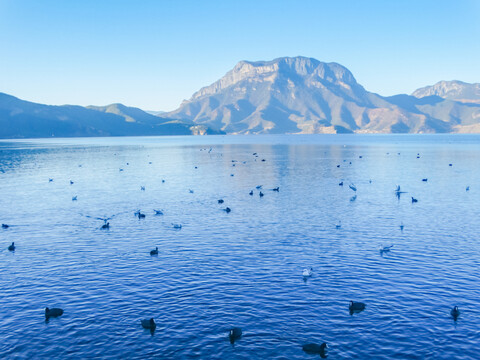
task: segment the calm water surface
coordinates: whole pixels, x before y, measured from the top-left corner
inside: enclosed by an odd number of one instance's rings
[[[316,136],[249,136],[53,139],[0,142],[0,222],[12,226],[0,230],[0,358],[49,358],[274,359],[312,359],[320,357],[302,352],[302,344],[328,342],[330,359],[480,359],[480,322],[479,245],[480,221],[480,136],[399,136],[322,135]],[[240,325],[245,335],[233,345],[227,339],[228,328]],[[44,307],[63,307],[65,315],[45,322]],[[350,300],[366,302],[366,310],[351,316],[347,307]],[[141,328],[140,319],[154,317],[158,325],[155,334]],[[304,282],[301,269],[313,266],[314,276]],[[449,316],[454,304],[463,312],[456,322]],[[103,221],[95,218],[112,217],[109,230],[100,230]],[[393,243],[391,252],[381,255],[379,248]],[[398,184],[405,193],[398,199],[393,192]],[[18,248],[12,253],[6,249],[13,240]],[[133,215],[138,209],[147,215],[143,220]],[[148,254],[158,245],[159,257]],[[154,215],[154,209],[162,209],[165,215]],[[351,182],[357,187],[356,195],[348,186]],[[183,224],[180,230],[172,228],[172,223]],[[262,185],[263,198],[255,186]],[[222,210],[227,206],[233,210],[228,214]],[[419,200],[412,205],[411,195]]]

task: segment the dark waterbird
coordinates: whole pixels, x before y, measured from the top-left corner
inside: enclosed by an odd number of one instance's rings
[[[5,229],[9,228],[10,226],[6,224],[2,224],[2,228]]]
[[[470,186],[467,186],[466,189],[466,191],[469,191],[470,190]]]
[[[428,180],[428,178],[423,178],[422,180],[423,182],[427,182]]]
[[[233,344],[234,342],[242,337],[242,329],[238,327],[234,327],[229,330],[229,338],[231,343]]]
[[[70,185],[73,185],[74,183],[71,179],[70,181]]]
[[[261,197],[265,196],[264,195],[260,190],[259,195]]]
[[[226,209],[222,209],[227,213],[230,213],[231,211],[232,210],[228,207],[224,208]]]
[[[102,229],[109,229],[110,227],[110,226],[109,222],[104,222],[106,223],[102,225],[101,228]]]
[[[224,202],[224,200],[223,199],[219,199],[217,202],[219,203],[217,204],[223,204]]]
[[[366,304],[361,302],[358,302],[350,301],[349,308],[350,314],[356,313],[365,310]]]
[[[321,358],[325,358],[327,357],[326,352],[328,348],[328,346],[325,342],[320,345],[314,343],[310,343],[302,346],[303,351],[308,354],[313,355],[320,355]]]
[[[161,210],[154,210],[156,216],[157,215],[163,215],[163,211]]]
[[[136,216],[140,219],[142,219],[146,217],[146,215],[142,213],[141,214],[141,210],[137,210],[139,211],[135,212],[135,216]]]
[[[344,185],[344,182],[342,181],[337,185],[342,186]]]
[[[143,319],[141,320],[141,324],[143,328],[151,330],[155,330],[156,326],[156,324],[153,317],[149,319]]]
[[[47,318],[54,317],[58,317],[64,314],[64,310],[60,308],[51,308],[46,307],[45,310],[45,317]]]
[[[254,192],[253,194],[253,190],[252,189],[249,193],[249,195],[253,196]]]
[[[13,241],[11,245],[9,245],[8,250],[11,251],[15,251],[15,247],[16,248],[14,244],[14,243]]]
[[[154,256],[152,255],[158,255],[158,247],[154,248],[156,249],[150,251],[150,255]]]
[[[412,201],[411,199],[412,203],[415,203],[419,201],[415,198],[413,197],[412,197],[411,196]]]
[[[459,306],[454,306],[450,313],[451,315],[454,319],[454,320],[458,320],[457,319],[460,315],[460,311],[458,307]]]
[[[279,192],[279,187],[275,187],[277,188],[273,188],[272,191]]]
[[[77,201],[77,196],[73,196],[72,199],[72,201]]]

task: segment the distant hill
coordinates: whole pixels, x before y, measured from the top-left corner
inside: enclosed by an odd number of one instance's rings
[[[0,138],[27,138],[50,137],[110,136],[172,135],[211,134],[219,133],[205,126],[177,120],[157,117],[136,108],[127,107],[120,104],[115,104],[103,107],[86,107],[68,105],[60,106],[51,106],[28,102],[6,94],[0,93]]]
[[[335,63],[324,63],[312,58],[300,57],[284,57],[268,61],[241,61],[223,77],[214,83],[197,91],[188,101],[184,101],[177,110],[161,115],[167,118],[179,118],[234,134],[281,133],[424,133],[469,132],[474,131],[480,122],[480,105],[464,103],[436,96],[420,99],[416,96],[400,95],[392,97],[385,97],[366,91],[355,79],[352,73],[342,65]]]
[[[441,81],[431,86],[429,86],[418,89],[411,94],[419,99],[427,96],[438,96],[445,99],[453,100],[465,103],[473,103],[480,104],[480,83],[471,84],[455,80],[453,81]]]

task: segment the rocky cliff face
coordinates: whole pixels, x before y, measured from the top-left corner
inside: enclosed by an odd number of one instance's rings
[[[166,117],[184,119],[234,134],[265,133],[347,133],[351,132],[386,133],[398,132],[411,133],[429,133],[459,131],[459,127],[479,114],[480,108],[464,109],[462,104],[445,99],[419,99],[413,96],[404,96],[387,98],[368,92],[358,83],[348,69],[336,63],[325,63],[311,58],[299,57],[286,57],[268,61],[255,62],[241,61],[221,79],[195,93],[188,101],[184,101],[177,110],[162,115]],[[466,118],[455,117],[454,113],[462,113]]]

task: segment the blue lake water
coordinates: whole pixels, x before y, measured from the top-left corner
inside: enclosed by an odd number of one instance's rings
[[[314,359],[320,356],[303,353],[303,343],[329,343],[328,359],[479,359],[480,321],[480,242],[480,135],[275,135],[257,136],[160,137],[55,139],[0,141],[0,222],[11,226],[0,230],[0,358],[49,358],[274,359]],[[44,307],[63,307],[64,315],[45,321]],[[243,337],[231,345],[227,332],[233,325],[243,328]],[[366,302],[366,311],[350,315],[348,305],[350,300]],[[140,319],[153,317],[158,325],[153,335],[141,327]],[[454,304],[463,312],[456,322],[449,314]],[[301,270],[312,267],[315,274],[304,282]],[[95,218],[110,218],[110,230],[100,230],[103,221]],[[391,252],[380,254],[379,247],[394,244]],[[394,191],[398,184],[404,192],[398,199]],[[139,209],[147,216],[143,220],[133,215]],[[15,252],[6,250],[11,241],[17,245]],[[158,245],[159,256],[148,254]],[[164,215],[154,215],[154,209],[163,210]],[[348,185],[355,184],[356,194]],[[172,224],[182,224],[180,231]]]

